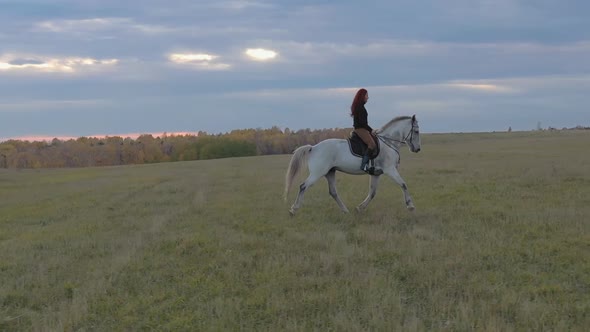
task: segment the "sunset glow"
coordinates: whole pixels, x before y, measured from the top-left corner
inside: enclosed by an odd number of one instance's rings
[[[103,134],[97,135],[79,136],[57,135],[29,135],[14,137],[0,137],[0,142],[11,140],[28,141],[32,142],[36,141],[41,142],[49,142],[55,139],[63,141],[71,140],[75,140],[82,137],[91,138],[98,138],[100,139],[108,137],[118,137],[136,139],[140,136],[145,135],[150,135],[154,137],[175,136],[198,136],[198,132],[183,131],[179,132],[159,132],[137,133],[115,134]]]
[[[515,90],[509,87],[490,84],[486,84],[458,83],[452,83],[448,86],[464,89],[474,90],[478,91],[487,92],[494,92],[499,93],[512,92]]]
[[[217,56],[208,54],[200,53],[198,54],[171,54],[169,57],[170,60],[174,62],[179,63],[200,62],[206,62],[211,61],[219,57]]]
[[[92,58],[79,58],[75,57],[61,58],[27,57],[22,59],[14,57],[13,58],[5,59],[0,58],[0,71],[29,71],[52,72],[56,72],[73,73],[84,68],[97,67],[112,66],[118,63],[118,59],[112,59],[100,60]]]
[[[247,49],[245,52],[248,56],[255,60],[262,61],[270,60],[276,58],[278,54],[278,53],[272,50],[270,50],[259,48],[255,48],[257,49]]]
[[[222,70],[227,69],[231,67],[229,64],[217,62],[219,56],[205,53],[173,53],[168,56],[168,60],[176,64],[185,65],[189,65],[194,68],[210,70]]]

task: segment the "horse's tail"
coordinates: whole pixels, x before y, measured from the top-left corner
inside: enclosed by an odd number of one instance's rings
[[[301,169],[301,165],[307,161],[309,156],[309,152],[313,149],[311,145],[305,145],[298,148],[294,151],[291,159],[289,165],[286,175],[285,180],[285,184],[284,199],[286,200],[293,181]]]

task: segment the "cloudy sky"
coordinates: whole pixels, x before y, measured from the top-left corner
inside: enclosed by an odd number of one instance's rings
[[[219,134],[233,129],[278,127],[291,129],[350,128],[349,106],[356,90],[361,87],[369,89],[369,123],[377,128],[395,116],[417,114],[423,132],[463,132],[535,129],[539,121],[543,127],[570,127],[590,124],[590,0],[384,0],[370,1],[242,0],[228,1],[164,0],[0,0],[0,139],[40,136],[65,137],[206,131]]]

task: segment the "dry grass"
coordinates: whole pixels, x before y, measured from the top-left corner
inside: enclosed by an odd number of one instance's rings
[[[291,330],[475,330],[498,331],[523,330],[583,330],[590,325],[590,165],[589,132],[547,132],[539,133],[452,134],[423,136],[423,152],[414,155],[404,151],[400,170],[414,198],[417,210],[413,215],[405,210],[401,190],[389,179],[383,178],[377,196],[364,214],[343,215],[328,194],[324,180],[309,190],[303,207],[293,219],[287,213],[295,193],[286,204],[282,200],[283,180],[289,156],[273,156],[135,166],[79,169],[0,171],[0,330]],[[338,190],[349,209],[363,200],[369,179],[338,174]]]

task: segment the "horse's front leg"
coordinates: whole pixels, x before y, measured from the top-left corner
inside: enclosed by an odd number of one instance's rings
[[[360,204],[358,205],[356,209],[360,212],[365,209],[373,198],[375,197],[378,185],[379,177],[380,176],[370,176],[370,185],[368,194],[364,201]]]
[[[405,182],[395,167],[391,167],[385,170],[384,169],[384,173],[391,177],[401,188],[403,192],[406,206],[409,211],[414,211],[415,207],[412,199]]]

